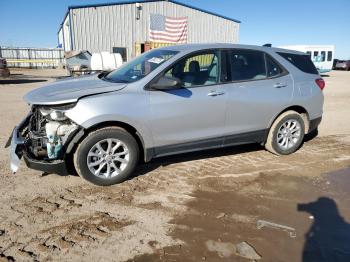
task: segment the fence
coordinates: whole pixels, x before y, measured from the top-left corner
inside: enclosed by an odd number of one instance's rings
[[[13,67],[36,68],[55,68],[64,62],[64,53],[63,49],[49,48],[28,48],[6,47],[0,47],[0,57],[6,58],[8,67]]]

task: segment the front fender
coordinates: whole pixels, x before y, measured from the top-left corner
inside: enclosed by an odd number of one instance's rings
[[[75,107],[66,112],[67,117],[85,129],[88,129],[94,126],[108,122],[120,122],[128,125],[134,128],[143,141],[145,149],[153,148],[153,140],[151,131],[147,125],[147,120],[150,116],[149,107],[149,97],[147,91],[143,92],[131,92],[118,94],[118,92],[94,96],[84,98],[80,100]]]

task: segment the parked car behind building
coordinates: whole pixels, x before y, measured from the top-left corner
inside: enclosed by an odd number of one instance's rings
[[[350,71],[350,60],[342,61],[344,60],[340,60],[336,63],[335,68],[335,69],[339,70],[343,70]]]
[[[8,77],[10,74],[10,72],[8,68],[7,69],[7,64],[6,59],[0,57],[0,77]]]

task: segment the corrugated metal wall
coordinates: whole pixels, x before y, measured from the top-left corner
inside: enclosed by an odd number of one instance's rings
[[[48,67],[50,68],[59,66],[63,62],[64,58],[64,53],[63,49],[50,49],[26,48],[4,47],[0,47],[0,56],[7,60],[8,67],[16,67],[35,68]]]
[[[136,20],[136,4],[127,4],[106,6],[71,9],[70,11],[74,50],[88,50],[91,52],[98,52],[105,51],[112,52],[112,47],[127,47],[128,59],[134,56],[134,46],[136,42],[143,42],[148,41],[149,21],[150,14],[157,13],[168,16],[179,17],[188,16],[188,43],[208,43],[213,42],[234,43],[238,43],[239,23],[216,16],[197,10],[170,2],[164,1],[143,3],[140,20]]]

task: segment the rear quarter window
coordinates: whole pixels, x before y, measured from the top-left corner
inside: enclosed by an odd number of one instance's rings
[[[318,74],[318,72],[316,68],[310,58],[309,55],[304,55],[294,54],[288,53],[278,52],[278,54],[295,66],[302,71],[306,73],[314,74]]]

